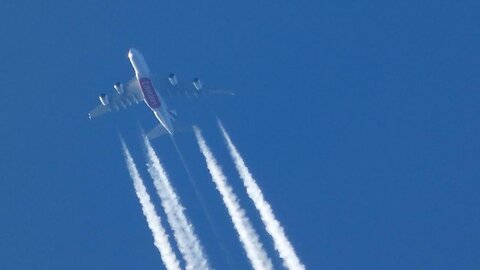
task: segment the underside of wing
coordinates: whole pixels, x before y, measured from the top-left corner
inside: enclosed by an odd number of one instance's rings
[[[114,84],[115,91],[110,95],[103,93],[99,95],[100,104],[89,112],[89,118],[93,118],[101,115],[108,112],[115,111],[126,108],[133,105],[143,101],[143,97],[137,80],[134,78],[127,82],[125,86],[121,83]]]
[[[204,87],[202,83],[199,78],[194,78],[191,83],[185,82],[180,82],[174,73],[170,73],[167,78],[163,78],[155,77],[154,81],[157,88],[161,95],[165,97],[177,96],[192,97],[206,96],[215,95],[235,95],[234,92],[226,90],[216,88]]]
[[[111,109],[107,106],[105,106],[101,104],[99,105],[98,105],[88,113],[89,118],[91,119],[99,116],[103,114],[111,111]]]

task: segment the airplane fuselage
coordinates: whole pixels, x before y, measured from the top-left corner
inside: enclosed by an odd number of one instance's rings
[[[158,93],[155,88],[150,77],[151,73],[149,68],[142,54],[137,50],[133,48],[129,50],[128,56],[135,72],[135,75],[138,82],[146,104],[153,112],[155,116],[163,127],[164,127],[169,134],[173,134],[174,131],[171,118],[168,112],[167,104],[165,102]]]

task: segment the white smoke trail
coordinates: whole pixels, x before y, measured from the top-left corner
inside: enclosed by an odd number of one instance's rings
[[[152,232],[154,240],[154,245],[156,246],[160,253],[161,258],[167,270],[181,270],[179,263],[173,250],[169,242],[168,237],[161,223],[160,217],[158,215],[148,193],[141,177],[140,176],[133,159],[123,139],[121,139],[122,146],[129,173],[133,181],[136,194],[141,204],[143,213],[146,218],[148,226]]]
[[[209,171],[216,186],[221,195],[236,230],[239,236],[239,238],[254,269],[272,269],[272,263],[260,242],[259,238],[244,211],[239,204],[238,200],[221,169],[206,143],[198,127],[194,126],[194,131],[201,151],[205,158]]]
[[[283,228],[280,223],[276,218],[270,205],[265,199],[260,187],[259,187],[245,164],[243,159],[236,148],[233,144],[228,134],[220,121],[218,119],[218,124],[225,139],[231,156],[233,160],[249,196],[253,202],[259,213],[268,233],[270,234],[274,242],[275,247],[283,261],[284,266],[289,269],[305,269],[305,266],[301,262],[286,235]]]
[[[167,216],[167,219],[173,231],[178,247],[186,262],[186,269],[191,270],[209,269],[209,265],[200,243],[192,225],[189,221],[184,212],[184,208],[178,198],[159,159],[149,141],[145,136],[144,141],[146,148],[148,160],[148,170],[151,176],[154,181],[154,185],[161,200],[162,205]]]
[[[220,248],[221,255],[225,260],[227,264],[227,269],[232,269],[234,264],[231,260],[231,257],[223,242],[218,233],[218,230],[214,220],[207,207],[204,200],[202,195],[193,176],[192,175],[183,155],[175,140],[174,136],[170,136],[172,142],[180,160],[182,164],[190,182],[195,192],[196,197],[200,203],[200,205],[210,227],[212,233],[216,241]]]

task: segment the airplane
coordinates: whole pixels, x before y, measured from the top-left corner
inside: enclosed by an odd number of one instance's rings
[[[152,139],[166,134],[173,135],[176,131],[175,126],[175,122],[177,115],[174,110],[170,110],[162,96],[166,96],[183,95],[189,97],[195,97],[201,95],[213,95],[217,94],[234,95],[233,92],[211,88],[204,88],[199,78],[194,78],[192,82],[193,86],[188,87],[184,84],[180,84],[175,74],[171,73],[168,75],[167,80],[163,80],[157,83],[160,88],[155,88],[150,70],[143,55],[137,49],[131,48],[128,52],[128,57],[135,72],[135,77],[130,80],[125,86],[120,82],[114,83],[115,92],[110,96],[104,93],[100,94],[99,99],[101,104],[89,112],[89,118],[91,119],[111,111],[117,111],[128,106],[144,101],[147,106],[151,109],[156,118],[161,123],[147,134],[147,138]]]

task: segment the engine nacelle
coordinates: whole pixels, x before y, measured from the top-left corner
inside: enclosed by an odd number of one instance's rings
[[[102,105],[104,106],[108,106],[109,104],[109,99],[107,94],[103,93],[99,95],[99,99]]]
[[[201,90],[202,88],[202,84],[199,78],[195,78],[193,79],[193,83],[194,87],[198,90]]]
[[[176,86],[178,84],[178,80],[175,74],[174,73],[170,73],[168,77],[168,79],[172,86]]]
[[[125,90],[123,86],[120,82],[118,82],[113,85],[115,86],[113,86],[116,91],[119,95],[123,95],[125,92]]]

